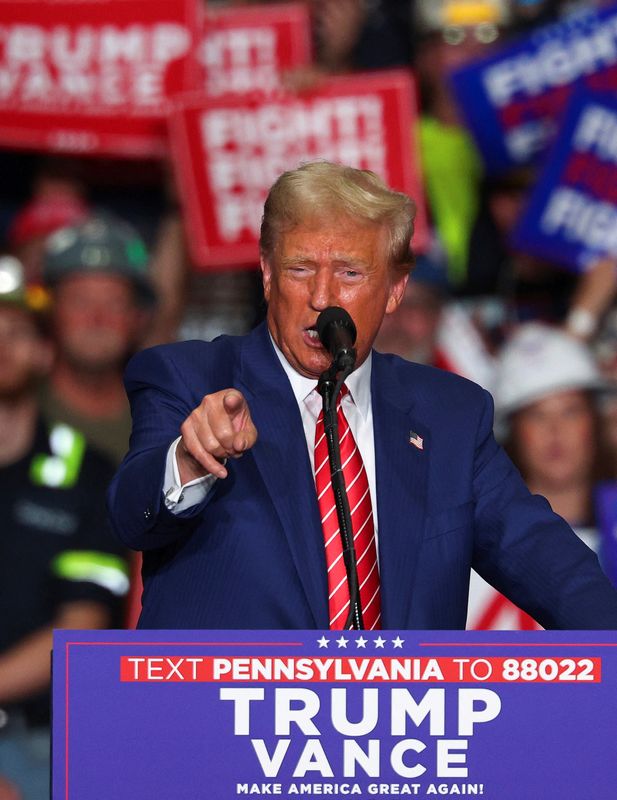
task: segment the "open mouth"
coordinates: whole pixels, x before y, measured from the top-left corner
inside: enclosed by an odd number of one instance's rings
[[[321,347],[321,342],[317,330],[315,326],[310,326],[304,329],[304,336],[305,340],[312,346],[317,347]]]

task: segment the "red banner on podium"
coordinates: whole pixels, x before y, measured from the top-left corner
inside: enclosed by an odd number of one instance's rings
[[[204,91],[211,97],[252,92],[270,93],[282,89],[281,75],[283,71],[311,64],[311,44],[309,11],[306,4],[293,4],[266,5],[208,10],[205,17],[205,31],[198,49],[197,57],[203,69],[202,84]]]
[[[156,156],[166,152],[165,117],[173,95],[198,88],[199,70],[193,52],[198,28],[197,5],[194,0],[0,0],[0,144],[12,147],[125,156]]]
[[[283,171],[297,167],[302,162],[322,158],[377,172],[392,188],[408,193],[418,204],[414,245],[419,250],[427,243],[427,229],[415,135],[416,109],[415,86],[408,72],[393,71],[331,78],[311,93],[299,95],[281,94],[268,98],[223,98],[216,100],[199,97],[184,100],[170,118],[170,147],[175,163],[188,226],[188,239],[194,261],[199,267],[254,266],[258,260],[257,245],[263,205],[268,189]]]

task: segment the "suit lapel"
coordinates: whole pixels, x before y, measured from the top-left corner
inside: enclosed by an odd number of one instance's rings
[[[237,384],[246,396],[259,437],[257,443],[251,451],[278,516],[317,628],[328,628],[326,567],[323,540],[315,489],[301,416],[287,377],[273,349],[264,323],[246,339],[242,352]]]
[[[402,630],[408,626],[415,575],[423,534],[425,516],[430,440],[429,432],[421,422],[414,418],[411,394],[402,387],[388,359],[374,352],[371,383],[377,487],[378,525],[378,539],[382,593],[383,627]],[[409,442],[414,433],[422,439],[422,449]]]

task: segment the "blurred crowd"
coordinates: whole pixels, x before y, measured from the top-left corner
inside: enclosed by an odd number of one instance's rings
[[[52,629],[134,626],[139,606],[139,562],[116,545],[107,528],[104,495],[111,475],[127,450],[131,421],[121,376],[126,362],[136,350],[160,342],[248,332],[265,315],[258,268],[196,270],[187,251],[183,216],[167,164],[86,158],[0,151],[3,186],[0,202],[0,488],[4,511],[0,547],[0,800],[48,797],[49,743],[49,655]],[[464,11],[450,21],[443,17],[443,3],[429,0],[308,0],[313,28],[315,67],[287,77],[298,92],[324,75],[398,67],[413,69],[421,94],[418,140],[431,232],[431,247],[417,257],[401,308],[384,322],[376,348],[464,375],[490,390],[496,403],[496,432],[533,492],[543,495],[600,557],[610,575],[610,534],[601,517],[597,491],[617,480],[617,264],[605,258],[580,275],[513,247],[509,237],[537,175],[528,167],[495,178],[484,175],[482,162],[446,81],[451,70],[485,54],[504,41],[601,1],[519,0],[457,3]],[[534,623],[474,577],[468,628],[533,627]]]

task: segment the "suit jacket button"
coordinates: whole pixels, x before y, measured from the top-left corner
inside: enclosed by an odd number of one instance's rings
[[[142,513],[144,513],[144,517],[147,521],[151,517],[152,513],[150,508],[148,508]]]

